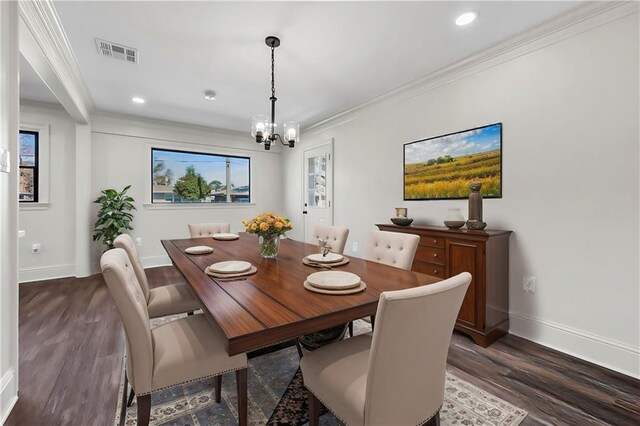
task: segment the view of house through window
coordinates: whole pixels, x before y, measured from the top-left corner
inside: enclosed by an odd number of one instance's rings
[[[19,131],[19,170],[20,174],[19,183],[19,202],[38,202],[38,132],[28,131]]]
[[[250,203],[250,158],[152,148],[152,203]]]

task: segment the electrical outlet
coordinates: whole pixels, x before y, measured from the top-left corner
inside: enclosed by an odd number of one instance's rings
[[[137,237],[136,239],[136,243],[138,247],[142,247],[143,246],[142,237]]]
[[[357,242],[353,242],[352,249],[352,250],[354,253],[358,251],[358,244]]]
[[[536,277],[534,276],[524,276],[523,279],[523,290],[527,292],[535,293],[536,291]]]
[[[41,249],[41,244],[39,243],[35,243],[33,244],[32,245],[32,252],[33,254],[37,254],[40,253]]]

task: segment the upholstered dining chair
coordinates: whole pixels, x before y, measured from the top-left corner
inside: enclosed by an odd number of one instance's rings
[[[419,235],[382,231],[370,231],[368,239],[365,257],[368,260],[385,264],[407,270],[411,269],[415,255],[420,239]],[[372,330],[375,326],[375,315],[364,319],[370,321],[372,325]],[[349,326],[350,336],[353,337],[353,322],[349,322]]]
[[[103,276],[114,299],[125,330],[126,348],[125,396],[128,382],[137,396],[138,425],[149,425],[152,392],[208,377],[216,377],[215,395],[216,401],[220,403],[220,374],[232,371],[236,372],[238,396],[238,409],[240,424],[247,425],[247,358],[245,354],[227,356],[224,338],[220,330],[209,322],[205,316],[200,314],[177,319],[151,329],[147,305],[132,264],[127,254],[123,249],[115,248],[104,253],[100,262]]]
[[[320,401],[347,425],[394,425],[439,424],[439,412],[444,400],[447,355],[456,318],[472,276],[465,272],[446,280],[433,284],[403,290],[383,292],[380,296],[377,312],[377,326],[372,333],[361,335],[328,345],[306,355],[300,360],[300,366],[308,393],[310,426],[319,425]]]
[[[331,247],[331,252],[341,254],[343,254],[349,233],[349,229],[348,228],[323,225],[316,225],[313,229],[313,233],[315,240],[319,239],[327,241]]]
[[[210,237],[218,233],[230,233],[230,223],[196,223],[194,224],[188,224],[190,235],[191,238]]]
[[[127,254],[134,271],[136,275],[137,281],[141,288],[144,299],[146,302],[150,318],[154,318],[187,312],[190,313],[201,308],[199,300],[194,296],[185,283],[170,284],[150,289],[147,278],[133,239],[127,234],[121,234],[114,241],[114,247],[123,249]]]
[[[384,231],[370,231],[368,239],[365,257],[368,260],[385,264],[410,271],[420,239],[418,235]]]

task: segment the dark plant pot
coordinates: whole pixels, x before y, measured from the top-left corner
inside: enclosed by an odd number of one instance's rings
[[[398,217],[393,217],[395,218],[390,218],[391,222],[399,226],[406,226],[410,225],[413,221],[413,219],[412,218]]]

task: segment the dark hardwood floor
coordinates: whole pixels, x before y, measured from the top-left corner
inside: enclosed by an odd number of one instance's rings
[[[82,279],[69,278],[20,285],[20,397],[7,421],[6,425],[113,425],[124,344],[121,325],[115,307],[100,274]],[[593,424],[640,425],[640,381],[510,335],[503,338],[486,349],[476,346],[465,336],[455,332],[449,355],[449,369],[461,378],[528,411],[529,415],[523,424],[586,425]],[[146,270],[151,284],[181,281],[179,273],[171,266]]]

